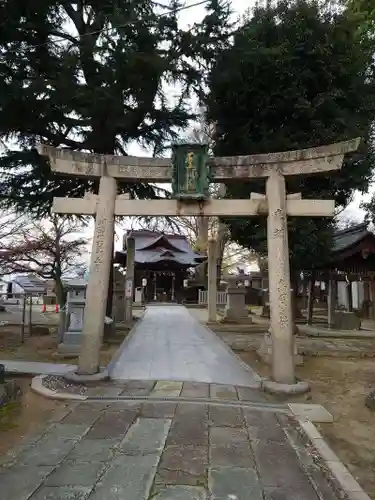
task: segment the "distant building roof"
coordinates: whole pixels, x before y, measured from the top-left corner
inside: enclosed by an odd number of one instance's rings
[[[367,224],[363,223],[354,226],[346,229],[335,231],[333,238],[333,253],[341,252],[358,243],[368,236],[372,236],[375,237],[375,235],[367,229]]]
[[[176,263],[184,267],[194,267],[206,260],[206,256],[194,252],[185,236],[176,234],[167,234],[159,232],[155,232],[146,230],[130,231],[127,237],[133,237],[135,241],[135,263],[141,265],[154,264],[172,262]],[[116,252],[116,260],[121,260],[121,258],[126,258],[127,250]]]
[[[45,293],[46,289],[46,282],[34,275],[30,275],[18,276],[12,279],[12,283],[13,282],[22,288],[25,292],[30,293]]]
[[[327,260],[321,262],[314,268],[322,270],[333,269],[348,273],[365,274],[369,271],[375,270],[375,234],[367,229],[367,224],[361,223],[345,229],[335,231],[333,235],[333,243],[331,252]]]

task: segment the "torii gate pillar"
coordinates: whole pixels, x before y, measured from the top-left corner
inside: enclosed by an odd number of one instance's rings
[[[273,377],[278,383],[289,384],[295,384],[294,363],[293,328],[293,320],[290,287],[290,273],[288,241],[285,178],[275,170],[268,178],[266,184],[266,195],[268,204],[267,236],[269,277],[270,311],[270,318],[272,338],[272,357]]]
[[[115,216],[115,205],[117,190],[117,183],[115,178],[105,175],[100,178],[99,194],[97,198],[95,227],[90,266],[90,276],[87,287],[85,311],[90,313],[84,315],[81,349],[77,374],[82,375],[92,375],[99,372],[99,353],[103,337],[105,317],[109,283],[109,271],[112,259]]]

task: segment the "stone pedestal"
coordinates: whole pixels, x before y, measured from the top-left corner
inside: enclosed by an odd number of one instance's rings
[[[67,316],[68,322],[67,329],[64,333],[62,342],[58,346],[58,353],[67,356],[75,356],[79,355],[81,346],[84,314],[86,299],[86,292],[87,282],[84,280],[73,280],[67,284]]]
[[[267,364],[272,364],[272,355],[273,351],[272,338],[270,331],[268,331],[265,335],[261,345],[257,352],[260,358]],[[303,364],[303,356],[299,354],[296,343],[294,341],[293,346],[293,353],[294,365],[299,366]]]
[[[242,322],[252,322],[252,318],[248,314],[248,309],[245,302],[246,290],[245,286],[241,288],[239,287],[229,286],[227,289],[227,303],[225,308],[224,317],[224,321],[241,323]]]
[[[359,330],[361,326],[361,321],[359,317],[355,313],[351,312],[343,311],[335,311],[333,315],[333,324],[332,328],[339,330]]]

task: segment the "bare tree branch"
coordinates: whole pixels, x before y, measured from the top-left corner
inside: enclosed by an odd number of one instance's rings
[[[78,223],[71,219],[63,218],[53,215],[50,220],[38,221],[27,221],[15,219],[10,219],[14,226],[4,223],[5,229],[0,235],[1,244],[0,249],[0,267],[4,274],[19,273],[33,273],[45,279],[54,280],[58,300],[61,306],[64,302],[62,279],[65,274],[71,271],[72,266],[82,266],[82,256],[87,250],[88,239],[82,236],[83,225]],[[1,234],[8,234],[7,238],[3,238]]]

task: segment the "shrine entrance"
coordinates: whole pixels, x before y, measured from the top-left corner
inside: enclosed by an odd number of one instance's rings
[[[207,217],[233,216],[238,217],[267,216],[268,261],[269,265],[272,353],[272,381],[262,384],[275,392],[307,390],[308,386],[295,380],[293,321],[291,303],[287,216],[332,217],[335,212],[334,200],[303,200],[300,193],[286,193],[285,176],[296,176],[318,174],[340,169],[345,154],[357,150],[359,139],[346,142],[303,150],[256,155],[208,158],[206,147],[196,144],[174,146],[172,158],[149,158],[88,154],[56,149],[48,146],[39,146],[39,153],[49,157],[52,170],[61,174],[100,179],[98,195],[88,194],[83,198],[55,198],[53,209],[55,213],[95,215],[95,228],[85,311],[81,349],[77,376],[100,378],[99,356],[103,335],[113,243],[115,216],[194,216]],[[157,200],[131,200],[128,195],[117,195],[117,180],[129,182],[172,182],[173,199]],[[208,188],[210,183],[245,182],[255,178],[266,178],[266,194],[253,193],[250,199],[209,199]],[[208,241],[208,302],[209,318],[216,320],[216,299],[217,273],[215,241]],[[135,239],[128,238],[127,273],[125,291],[129,308],[133,304]]]
[[[149,292],[147,299],[148,301],[163,302],[175,302],[175,281],[176,277],[174,272],[170,271],[155,271],[153,274],[153,281],[152,279],[153,290],[151,294]]]
[[[143,297],[145,302],[176,302],[181,303],[184,295],[183,290],[184,280],[189,276],[188,269],[193,268],[206,260],[206,256],[196,253],[192,248],[185,236],[177,234],[167,234],[146,230],[132,230],[127,233],[124,242],[124,249],[115,253],[115,264],[127,269],[129,255],[134,262],[134,283],[133,289],[142,290]],[[134,240],[134,256],[128,248],[128,239]]]

